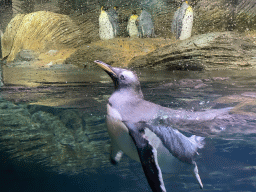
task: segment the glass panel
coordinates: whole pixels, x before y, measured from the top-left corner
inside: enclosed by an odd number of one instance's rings
[[[116,192],[133,191],[155,191],[147,180],[148,176],[143,171],[142,166],[154,171],[152,146],[156,149],[166,191],[200,191],[197,179],[192,175],[195,160],[205,191],[255,191],[256,161],[256,130],[256,80],[255,76],[256,52],[256,2],[252,0],[193,0],[189,1],[177,0],[113,0],[103,1],[81,0],[0,0],[0,73],[0,175],[1,191],[106,191]],[[121,152],[110,160],[111,146],[111,139],[117,147],[125,152],[118,165],[113,165],[121,156]],[[205,146],[200,148],[199,144],[200,137],[204,137]],[[154,185],[157,185],[158,174],[153,174]],[[151,154],[150,164],[146,161],[149,157],[144,154]],[[137,136],[142,143],[135,143]]]

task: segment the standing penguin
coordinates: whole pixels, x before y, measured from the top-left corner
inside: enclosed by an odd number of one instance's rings
[[[140,16],[138,18],[138,26],[139,36],[142,37],[150,37],[154,36],[154,26],[151,15],[146,10],[142,9]]]
[[[136,15],[136,11],[134,10],[132,13],[132,14],[128,22],[127,29],[128,32],[130,37],[132,38],[137,37],[139,37],[139,33],[138,29],[137,24],[138,15]]]
[[[183,2],[182,6],[176,11],[173,18],[172,27],[172,33],[176,35],[176,39],[178,39],[183,40],[188,38],[191,37],[192,28],[193,24],[193,11],[191,6],[189,6],[187,1],[185,2]]]
[[[106,40],[113,39],[115,37],[114,32],[113,25],[112,25],[110,17],[106,11],[106,7],[105,9],[102,5],[101,9],[101,13],[99,17],[99,35],[101,40]]]
[[[115,6],[109,10],[108,13],[110,17],[110,21],[111,21],[114,32],[114,36],[116,36],[120,35],[119,22],[118,12],[116,11],[118,11],[118,7],[116,6]]]

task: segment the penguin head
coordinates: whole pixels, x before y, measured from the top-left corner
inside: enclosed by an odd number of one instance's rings
[[[137,13],[135,9],[133,12],[132,10],[132,16],[131,14],[130,20],[135,21],[138,19],[138,15],[135,13]]]
[[[188,6],[189,6],[189,5],[188,1],[184,1],[181,5],[182,6],[186,6],[184,5]]]
[[[115,67],[113,67],[101,61],[97,60],[93,62],[97,63],[97,64],[109,75],[113,81],[115,89],[115,90],[126,89],[126,88],[131,89],[141,94],[141,89],[139,80],[136,74],[133,72],[129,70]]]
[[[108,9],[106,6],[101,6],[101,12],[106,12]]]

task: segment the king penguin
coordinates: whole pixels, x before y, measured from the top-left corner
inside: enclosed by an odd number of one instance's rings
[[[150,102],[143,99],[143,95],[137,75],[132,71],[125,69],[113,67],[101,61],[96,60],[95,62],[110,76],[113,81],[115,90],[109,99],[107,106],[107,114],[106,119],[108,131],[111,141],[111,148],[110,159],[113,164],[117,164],[124,153],[133,159],[141,163],[144,172],[148,182],[153,192],[164,192],[166,191],[162,176],[162,170],[168,172],[168,168],[173,167],[172,164],[176,161],[180,164],[187,164],[189,168],[191,168],[201,188],[204,188],[200,178],[197,165],[194,159],[198,149],[204,147],[204,137],[192,135],[190,138],[185,136],[177,130],[169,126],[169,123],[163,124],[165,118],[170,117],[170,119],[182,116],[182,112],[173,110]],[[196,117],[191,114],[185,114],[195,121]],[[196,114],[196,116],[204,116],[201,114]]]
[[[151,14],[146,11],[146,10],[142,8],[140,16],[138,18],[138,27],[139,35],[141,38],[144,37],[153,37],[154,35],[154,25],[153,23]]]
[[[101,40],[106,40],[113,39],[115,37],[114,32],[113,25],[112,25],[110,17],[106,11],[106,8],[102,6],[101,9],[101,13],[99,17],[99,35]]]
[[[139,37],[139,33],[137,25],[139,24],[137,24],[138,14],[137,16],[135,9],[132,13],[132,14],[129,19],[127,27],[127,31],[128,33],[131,38],[135,38]]]
[[[110,17],[110,20],[112,24],[114,32],[114,36],[116,36],[120,35],[119,22],[119,18],[118,14],[117,10],[118,12],[118,8],[119,7],[115,6],[109,10],[108,13]]]
[[[193,24],[193,10],[191,6],[189,6],[187,1],[185,2],[183,2],[182,6],[176,11],[173,18],[172,27],[171,26],[172,33],[176,35],[176,39],[184,40],[190,37],[191,37],[192,28]]]

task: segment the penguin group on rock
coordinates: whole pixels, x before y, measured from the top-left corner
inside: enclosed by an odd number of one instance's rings
[[[191,37],[192,28],[193,24],[193,10],[191,6],[189,6],[187,1],[185,2],[183,2],[182,6],[176,11],[174,15],[171,29],[173,34],[175,34],[176,38],[176,39],[183,40],[187,39],[187,38]]]
[[[142,7],[140,16],[137,15],[135,9],[132,13],[128,21],[127,28],[128,35],[132,38],[136,38],[138,37],[142,38],[147,37],[155,37],[154,30],[154,26],[151,14]],[[175,12],[172,23],[171,30],[174,35],[175,35],[176,39],[183,40],[191,37],[193,22],[193,10],[191,6],[189,6],[187,1],[182,3],[181,7]],[[114,7],[107,11],[108,10],[104,7],[101,8],[101,13],[99,17],[99,31],[100,39],[105,40],[111,39],[115,37],[120,35],[119,18],[118,19],[117,7]]]
[[[175,169],[181,170],[178,167],[186,165],[188,169],[191,169],[201,189],[204,187],[200,178],[197,165],[194,156],[198,154],[197,150],[204,147],[204,137],[192,135],[190,138],[185,136],[177,130],[170,127],[170,121],[177,120],[183,116],[189,116],[192,121],[201,118],[206,121],[209,116],[203,112],[194,112],[175,110],[158,105],[148,101],[144,100],[139,81],[135,73],[129,70],[120,68],[113,67],[101,61],[94,61],[110,76],[114,84],[114,92],[108,100],[107,109],[107,114],[106,119],[108,132],[111,139],[111,146],[110,159],[113,164],[117,164],[124,153],[133,159],[141,163],[144,173],[153,192],[164,192],[166,191],[162,176],[162,172],[171,172]],[[224,112],[218,112],[214,110],[209,113],[221,115]]]
[[[154,37],[154,25],[153,23],[151,14],[144,9],[141,9],[141,13],[140,16],[137,15],[135,9],[132,13],[128,21],[127,28],[126,27],[128,34],[131,38],[140,37],[140,38],[147,37]],[[115,38],[116,36],[120,36],[121,32],[120,31],[119,20],[116,6],[108,10],[106,7],[102,6],[101,8],[101,12],[99,18],[99,35],[101,40],[106,40]]]
[[[141,12],[140,16],[136,15],[136,11],[133,11],[133,12],[128,22],[127,29],[128,32],[130,37],[141,37],[139,38],[148,37],[153,37],[154,35],[154,25],[152,20],[152,16],[144,9],[142,9]]]
[[[119,33],[119,28],[118,15],[115,8],[114,8],[107,12],[107,8],[103,6],[101,8],[101,12],[99,18],[99,35],[101,40],[107,40],[112,39],[118,35]]]

